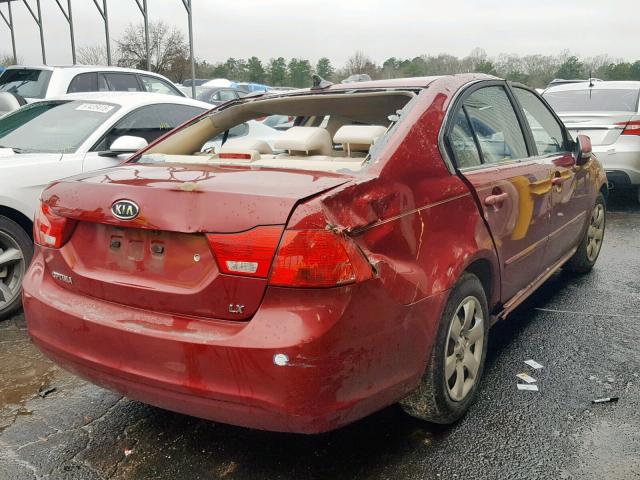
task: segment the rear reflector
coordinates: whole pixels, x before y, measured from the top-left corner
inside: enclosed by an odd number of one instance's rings
[[[207,234],[207,238],[221,272],[227,274],[266,278],[268,274],[277,246],[283,231],[283,227],[266,226],[255,228],[246,232],[231,234]]]
[[[628,122],[620,122],[615,125],[620,125],[625,127],[621,135],[633,135],[640,136],[640,120],[633,120]]]
[[[41,203],[39,208],[36,212],[34,220],[34,242],[39,245],[52,248],[61,248],[69,239],[75,227],[76,221],[54,214],[49,206],[45,203]]]
[[[349,239],[325,230],[309,230],[295,231],[285,231],[278,251],[270,278],[270,284],[280,286],[311,287],[328,287],[352,283],[370,278],[372,272],[371,267],[353,242]]]
[[[221,153],[218,155],[220,159],[232,159],[251,160],[252,158],[253,157],[249,154],[235,153]]]

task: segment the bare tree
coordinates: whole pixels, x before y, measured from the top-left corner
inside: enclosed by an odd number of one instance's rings
[[[150,23],[149,28],[151,65],[149,70],[168,76],[174,80],[182,80],[188,67],[189,50],[183,34],[178,30],[162,21]],[[117,41],[120,57],[118,62],[120,66],[143,69],[147,70],[145,36],[143,22],[135,25],[130,24],[121,38]]]
[[[14,61],[13,55],[4,52],[0,52],[0,65],[3,66],[10,66],[16,64]],[[18,61],[17,63],[19,64],[22,62]]]
[[[374,78],[378,77],[378,68],[374,61],[362,51],[358,51],[348,59],[345,68],[345,72],[347,75],[360,74],[367,74]]]
[[[79,48],[77,53],[78,63],[85,65],[108,65],[106,46],[98,45],[86,45]],[[112,57],[112,62],[118,64],[118,58],[117,53],[115,58]]]

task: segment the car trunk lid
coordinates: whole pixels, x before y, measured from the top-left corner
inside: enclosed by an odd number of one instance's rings
[[[222,274],[205,234],[213,233],[222,235],[255,230],[259,226],[277,226],[280,233],[298,202],[348,182],[347,176],[314,172],[215,167],[191,167],[128,165],[51,185],[43,194],[43,200],[55,213],[76,220],[75,230],[67,244],[60,250],[51,250],[47,255],[48,269],[60,278],[70,277],[71,281],[60,281],[61,286],[92,297],[145,309],[180,314],[232,320],[248,320],[258,308],[267,284],[267,277]],[[111,206],[124,198],[139,206],[139,217],[129,221],[120,220],[111,213]]]
[[[583,134],[589,136],[594,146],[606,145],[610,145],[616,142],[622,133],[626,124],[634,117],[633,113],[627,112],[571,112],[558,114],[575,139],[578,134]]]

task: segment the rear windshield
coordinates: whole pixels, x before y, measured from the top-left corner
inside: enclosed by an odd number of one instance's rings
[[[221,165],[244,165],[256,168],[280,168],[331,171],[357,171],[365,166],[392,128],[401,121],[418,92],[397,90],[296,95],[248,100],[212,113],[150,148],[145,154],[130,161],[144,163],[183,163]]]
[[[597,89],[592,89],[545,92],[543,95],[556,112],[597,111],[614,111],[637,112],[640,93],[640,89]]]
[[[43,101],[26,106],[0,119],[0,148],[13,148],[18,153],[74,153],[94,131],[104,123],[120,108],[116,105],[100,102],[66,101]]]
[[[51,75],[51,71],[47,70],[33,69],[10,69],[0,74],[0,91],[13,93],[25,98],[31,98],[40,99],[45,98]]]

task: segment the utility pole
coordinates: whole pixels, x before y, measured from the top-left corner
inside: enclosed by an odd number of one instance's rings
[[[72,15],[71,0],[67,0],[67,10],[64,9],[60,1],[61,0],[55,0],[58,6],[69,25],[70,33],[70,37],[72,56],[72,62],[74,65],[77,63],[76,58],[76,53],[74,31],[73,19]]]
[[[137,5],[143,16],[145,36],[146,58],[146,69],[151,72],[151,66],[150,43],[149,30],[148,13],[147,0],[139,0],[135,0]]]
[[[192,97],[195,98],[196,97],[195,74],[195,59],[194,54],[193,31],[193,23],[192,0],[182,0],[182,1],[188,14],[189,42],[190,50],[191,72],[192,80]]]
[[[40,0],[36,0],[36,4],[37,16],[33,10],[27,1],[28,0],[23,0],[24,4],[39,28],[41,47],[43,65],[47,63],[46,58],[45,46],[43,28]]]
[[[110,41],[109,26],[107,4],[107,0],[103,0],[103,5],[102,7],[99,5],[97,0],[93,0],[94,3],[104,21],[106,42],[107,62],[110,67],[112,65],[111,54]]]
[[[17,65],[17,59],[15,38],[15,34],[13,20],[12,9],[11,4],[11,0],[7,1],[8,11],[8,19],[2,11],[0,11],[0,16],[4,21],[8,27],[10,31],[11,36],[13,57],[13,63]]]

